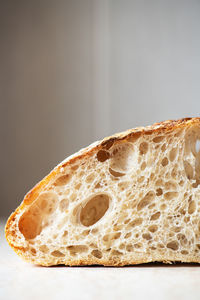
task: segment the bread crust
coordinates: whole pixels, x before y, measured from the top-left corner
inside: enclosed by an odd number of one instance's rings
[[[45,177],[30,190],[25,196],[21,204],[9,217],[5,227],[5,236],[9,244],[13,249],[16,253],[24,259],[30,261],[26,257],[25,253],[27,248],[16,246],[14,242],[16,236],[17,226],[17,216],[26,210],[34,201],[38,196],[44,187],[61,172],[61,168],[72,165],[82,159],[92,156],[96,152],[97,152],[101,149],[109,149],[113,145],[127,140],[132,138],[133,139],[139,136],[144,135],[150,135],[156,133],[162,134],[168,132],[173,131],[179,128],[188,128],[192,126],[200,123],[200,117],[194,118],[184,118],[177,120],[169,120],[152,124],[154,125],[143,127],[139,127],[115,134],[111,136],[107,137],[102,140],[93,143],[87,147],[82,149],[78,152],[70,156],[63,161],[59,164]],[[170,255],[169,260],[163,261],[163,258],[153,260],[155,258],[150,259],[144,255],[143,257],[138,257],[138,261],[131,261],[121,260],[121,262],[115,261],[113,257],[112,261],[101,261],[100,265],[109,266],[121,266],[133,264],[140,264],[149,262],[154,261],[160,261],[166,263],[170,263],[172,259]],[[78,266],[99,264],[98,259],[92,258],[94,259],[80,260],[76,260],[71,261],[66,259],[64,264],[70,266],[74,265]],[[199,257],[192,256],[187,258],[184,262],[189,262],[200,263]],[[180,257],[174,255],[173,261],[182,261]],[[49,266],[48,262],[42,261],[40,265]]]

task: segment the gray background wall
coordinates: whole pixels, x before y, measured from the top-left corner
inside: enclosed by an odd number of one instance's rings
[[[200,1],[185,1],[171,0],[167,1],[107,0],[71,0],[16,1],[0,1],[0,133],[1,191],[0,216],[7,216],[21,201],[25,193],[60,161],[70,154],[94,141],[112,133],[136,126],[149,124],[158,121],[189,116],[200,116]]]

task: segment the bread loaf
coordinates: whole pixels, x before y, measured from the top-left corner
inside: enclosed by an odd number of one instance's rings
[[[62,264],[71,266],[100,264],[107,266],[119,266],[157,261],[164,262],[200,262],[200,118],[189,118],[176,121],[167,121],[149,126],[132,129],[97,142],[69,157],[61,163],[26,195],[22,203],[10,217],[7,222],[5,230],[7,241],[17,254],[27,261],[40,265],[47,266]]]

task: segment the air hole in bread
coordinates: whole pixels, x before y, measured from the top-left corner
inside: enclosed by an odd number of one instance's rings
[[[75,189],[78,190],[81,188],[81,183],[80,182],[75,185]]]
[[[125,244],[123,243],[122,242],[119,246],[119,249],[122,250],[125,248]]]
[[[82,233],[83,236],[88,236],[90,234],[90,230],[84,230]]]
[[[116,139],[112,138],[108,140],[104,142],[103,142],[102,146],[106,149],[109,150],[113,145],[115,141],[115,140]]]
[[[114,249],[114,250],[111,251],[111,255],[114,256],[122,255],[123,253],[119,251]]]
[[[157,204],[153,203],[149,205],[148,208],[150,210],[156,206],[156,205]]]
[[[159,189],[156,189],[156,194],[157,196],[161,196],[163,194],[163,190],[161,188],[157,188]]]
[[[186,255],[188,255],[188,251],[187,250],[183,250],[182,249],[181,254]]]
[[[165,158],[163,158],[161,163],[164,168],[167,164],[168,166],[168,160],[166,156]]]
[[[56,193],[52,192],[45,192],[41,194],[40,195],[37,200],[37,204],[40,208],[44,214],[49,214],[53,213],[56,209],[58,201],[58,197]]]
[[[160,243],[158,243],[158,247],[162,249],[164,248],[164,245]]]
[[[124,224],[128,224],[129,223],[131,219],[129,218],[130,219],[125,219],[124,222]]]
[[[176,226],[172,228],[175,233],[180,232],[182,228],[183,227],[177,226]]]
[[[134,246],[134,248],[138,249],[142,247],[142,243],[136,243],[132,246]]]
[[[133,144],[129,143],[122,143],[124,144],[116,145],[113,149],[111,155],[110,165],[110,169],[113,171],[118,172],[123,174],[128,172],[134,168],[135,162],[137,159]],[[114,176],[117,176],[115,175],[111,174]]]
[[[179,246],[179,243],[178,242],[174,240],[175,241],[172,241],[168,243],[167,244],[167,248],[168,248],[174,251],[178,250]]]
[[[96,243],[92,243],[88,246],[94,249],[98,248],[97,247],[97,244]]]
[[[77,199],[77,195],[76,192],[73,192],[70,197],[71,202],[75,201]]]
[[[68,235],[68,231],[66,230],[65,230],[62,235],[63,238],[67,236]]]
[[[47,253],[49,252],[49,248],[45,245],[41,245],[39,248],[40,251],[46,254]]]
[[[125,175],[125,173],[118,172],[110,168],[109,167],[109,171],[112,176],[117,177],[121,177]]]
[[[53,234],[53,239],[56,239],[58,236],[58,234]]]
[[[177,180],[177,178],[179,175],[178,168],[178,164],[175,164],[171,172],[171,177],[176,180]]]
[[[154,251],[155,249],[156,251],[156,247],[154,246],[153,246],[149,247],[149,248]]]
[[[167,207],[165,203],[164,203],[160,205],[160,209],[163,210],[165,210]]]
[[[93,173],[91,174],[89,174],[86,178],[86,182],[88,183],[92,183],[93,182],[95,178],[95,174]]]
[[[118,186],[121,191],[124,191],[130,184],[130,182],[126,181],[123,181],[119,182]]]
[[[108,248],[104,251],[109,252],[111,251],[111,248]]]
[[[155,194],[153,191],[149,191],[142,200],[138,203],[137,208],[138,211],[142,210],[142,209],[148,205],[154,200]]]
[[[33,206],[32,204],[31,210],[31,214],[34,216],[32,217],[39,218],[40,218],[41,213],[41,209],[36,205],[38,204],[34,204]]]
[[[176,190],[177,189],[177,185],[176,182],[172,181],[168,181],[164,183],[166,184],[164,185],[166,190]]]
[[[99,182],[95,185],[95,189],[97,189],[101,188],[101,184]]]
[[[184,161],[184,165],[185,173],[187,177],[189,180],[193,178],[193,167],[191,165],[188,161]]]
[[[117,233],[109,233],[103,236],[103,241],[104,245],[106,245],[109,249],[110,247],[114,242],[114,241],[120,237],[121,236],[121,232]]]
[[[134,250],[132,244],[128,244],[126,247],[126,249],[128,252],[132,252]]]
[[[169,154],[169,159],[171,162],[174,161],[177,155],[177,153],[178,149],[176,148],[172,148]]]
[[[121,224],[122,225],[118,224],[120,225],[115,224],[113,227],[114,232],[115,231],[122,230],[123,229],[123,225]]]
[[[187,223],[190,221],[190,216],[185,216],[184,218],[184,222]]]
[[[121,232],[116,232],[118,233],[113,234],[113,239],[115,239],[115,240],[119,238],[121,236]]]
[[[185,235],[181,233],[178,233],[177,236],[177,238],[180,242],[181,246],[186,246],[188,242],[188,241]]]
[[[108,242],[111,238],[110,239],[111,235],[107,234],[103,236],[103,240],[104,242]]]
[[[19,221],[19,228],[20,232],[24,235],[25,239],[33,239],[38,235],[40,234],[43,228],[49,225],[49,223],[46,218],[46,216],[52,214],[56,209],[58,201],[58,195],[53,192],[45,192],[41,194],[40,195],[36,201],[29,209],[29,210],[22,215]]]
[[[89,226],[93,225],[99,221],[105,214],[109,207],[110,197],[106,194],[98,194],[91,198],[81,210],[80,215],[80,220],[81,224],[88,227]]]
[[[157,231],[158,230],[158,226],[156,225],[150,225],[148,228],[149,231],[153,233]]]
[[[164,138],[164,136],[158,136],[154,138],[153,137],[153,142],[156,143],[160,143]]]
[[[167,147],[165,143],[161,146],[161,151],[164,152],[165,152]]]
[[[35,248],[31,248],[30,250],[33,256],[34,255],[35,256],[37,252]]]
[[[102,252],[99,250],[93,250],[91,253],[93,256],[99,259],[103,258],[102,257]]]
[[[156,186],[162,186],[163,184],[163,180],[162,179],[158,179],[155,183]]]
[[[91,231],[92,234],[97,234],[99,232],[98,228],[93,228]]]
[[[109,152],[108,152],[104,150],[99,150],[97,154],[97,157],[98,161],[103,162],[110,158],[110,156]]]
[[[30,211],[26,211],[21,217],[19,221],[19,228],[20,232],[24,235],[25,239],[33,239],[38,235],[39,235],[42,229],[41,224],[41,220],[38,216],[37,218],[32,215]]]
[[[175,198],[179,195],[178,194],[177,192],[168,192],[164,194],[164,196],[166,200],[170,200]]]
[[[155,177],[155,173],[152,172],[150,175],[150,180],[152,180],[153,181]]]
[[[131,237],[132,233],[130,232],[129,232],[123,237],[126,239],[130,237]]]
[[[143,220],[142,218],[137,218],[135,219],[128,224],[128,228],[138,226],[142,224]]]
[[[200,244],[196,244],[197,249],[200,250]]]
[[[68,174],[58,177],[54,183],[55,186],[61,186],[66,185],[69,181],[71,176]]]
[[[189,202],[188,211],[189,214],[193,214],[195,212],[196,208],[196,204],[194,200],[193,200]]]
[[[141,155],[143,155],[147,153],[148,149],[148,143],[146,142],[142,142],[139,146],[139,151]]]
[[[67,210],[69,203],[68,199],[65,198],[61,200],[59,204],[59,208],[61,212],[65,212]]]
[[[200,130],[199,126],[195,126],[197,127],[194,127],[189,130],[188,131],[185,137],[185,154],[188,155],[192,152],[193,155],[195,159],[195,179],[198,181],[199,177],[198,176],[200,173],[199,167],[200,167],[199,163],[200,159]],[[198,166],[198,171],[196,168],[197,164]],[[199,183],[199,182],[197,182],[197,186]]]
[[[150,219],[152,222],[152,220],[156,220],[159,219],[159,218],[161,214],[160,212],[157,212],[153,214]]]
[[[51,255],[55,257],[63,257],[66,255],[64,254],[60,251],[58,250],[54,250],[56,251],[51,252]]]
[[[68,250],[69,250],[71,255],[75,255],[79,253],[87,252],[88,251],[88,247],[84,245],[70,245],[72,246],[68,246],[67,249]]]
[[[74,172],[75,171],[79,168],[79,165],[75,164],[71,166],[71,168]]]
[[[140,176],[137,180],[137,181],[139,184],[143,183],[143,182],[145,178],[144,176]]]
[[[142,237],[147,240],[151,240],[152,238],[152,237],[149,233],[146,233],[142,234]]]
[[[146,166],[146,162],[144,162],[140,165],[142,166],[140,167],[142,171],[145,170]]]
[[[134,143],[141,137],[141,132],[135,132],[133,135],[129,136],[129,142]]]

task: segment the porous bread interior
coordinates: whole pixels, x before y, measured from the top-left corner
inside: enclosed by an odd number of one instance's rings
[[[191,256],[195,261],[200,262],[200,153],[199,149],[200,127],[196,126],[181,128],[161,134],[155,132],[150,135],[136,135],[109,146],[93,153],[89,158],[85,157],[71,165],[62,168],[61,173],[48,184],[33,203],[19,218],[16,243],[26,249],[25,255],[27,260],[44,265],[69,264],[90,264],[119,265],[149,261],[191,261]]]

